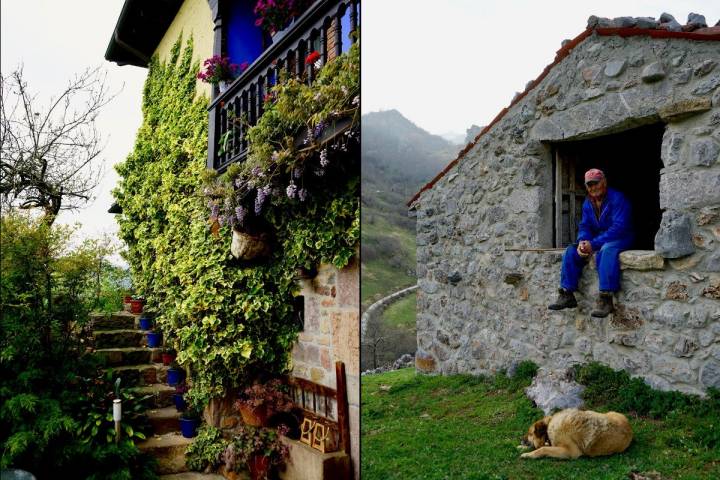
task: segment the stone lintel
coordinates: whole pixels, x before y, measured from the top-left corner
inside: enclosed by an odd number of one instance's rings
[[[701,113],[710,110],[712,107],[710,98],[687,98],[665,105],[658,110],[661,119],[668,122],[681,120],[693,115]]]

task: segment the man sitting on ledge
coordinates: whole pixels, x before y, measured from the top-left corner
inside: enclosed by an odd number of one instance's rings
[[[598,169],[591,169],[585,173],[584,179],[588,194],[583,204],[581,220],[576,244],[572,244],[567,247],[562,260],[561,283],[558,299],[547,308],[557,310],[576,307],[577,303],[573,293],[577,289],[582,270],[590,257],[594,252],[599,278],[599,296],[596,309],[591,312],[591,316],[603,318],[613,311],[613,293],[620,290],[620,270],[619,253],[631,247],[634,237],[631,221],[631,206],[626,197],[618,191],[608,187],[604,173]]]

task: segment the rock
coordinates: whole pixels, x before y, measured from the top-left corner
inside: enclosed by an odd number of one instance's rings
[[[709,272],[720,272],[720,251],[715,251],[711,256],[706,259],[705,264],[705,270]]]
[[[554,409],[578,408],[584,404],[581,395],[585,387],[573,381],[568,381],[566,371],[554,371],[544,368],[540,368],[530,387],[526,388],[525,393],[548,416]]]
[[[672,210],[668,210],[663,213],[661,224],[655,238],[655,252],[665,258],[677,258],[692,254],[696,250],[692,240],[691,225],[690,218],[686,214]]]
[[[676,21],[676,19],[670,14],[666,12],[662,13],[659,19],[660,23],[667,23]]]
[[[663,137],[661,149],[661,158],[665,167],[669,166],[678,162],[680,158],[680,153],[684,137],[682,134],[675,132],[671,132],[668,128]]]
[[[417,370],[424,373],[428,373],[435,372],[437,368],[436,362],[434,357],[430,354],[419,349],[416,354],[415,361],[415,365]]]
[[[705,288],[701,294],[705,297],[715,299],[720,299],[720,281],[718,281]]]
[[[690,357],[698,347],[696,343],[691,339],[687,337],[681,337],[678,341],[673,347],[673,354],[678,357]]]
[[[705,76],[713,70],[717,64],[717,62],[710,60],[705,60],[705,61],[696,66],[693,73],[697,76]]]
[[[707,387],[720,388],[720,362],[713,360],[711,360],[701,367],[700,374],[700,383]]]
[[[596,27],[598,23],[599,18],[595,15],[591,15],[588,19],[586,28],[588,29],[592,29]]]
[[[652,17],[636,17],[636,28],[645,29],[656,29],[660,23]]]
[[[664,269],[664,258],[653,251],[635,250],[628,250],[620,253],[621,269],[648,270]]]
[[[711,139],[700,139],[693,142],[691,149],[691,153],[688,165],[697,166],[703,166],[708,167],[716,163],[720,155],[720,145]]]
[[[706,95],[716,89],[720,84],[720,75],[715,75],[699,85],[694,89],[692,90],[692,94],[699,96]]]
[[[449,276],[448,277],[448,281],[453,285],[457,285],[460,281],[462,278],[459,272],[455,271]]]
[[[506,274],[504,279],[504,283],[512,285],[517,285],[523,278],[524,277],[522,273],[515,272],[511,272],[511,273]]]
[[[642,71],[641,78],[644,82],[649,83],[654,82],[660,80],[665,77],[666,74],[662,65],[660,62],[653,62],[645,67]]]
[[[637,19],[633,17],[626,16],[624,17],[617,17],[612,20],[613,25],[617,28],[631,28],[637,25]]]
[[[663,120],[670,121],[675,121],[681,119],[710,110],[712,106],[710,98],[687,98],[663,106],[659,108],[658,113]]]
[[[671,300],[685,301],[688,299],[687,286],[678,281],[674,281],[669,284],[666,291],[665,298]]]
[[[678,85],[682,85],[687,84],[690,80],[692,76],[692,70],[689,66],[678,70],[672,73],[671,78],[674,83]]]
[[[674,328],[683,327],[687,324],[690,312],[687,306],[675,303],[676,302],[668,302],[661,305],[654,315],[654,320],[663,325]]]
[[[666,23],[662,23],[659,25],[659,29],[663,29],[669,31],[679,32],[682,31],[682,25],[681,25],[676,21],[674,20]]]
[[[623,73],[627,63],[625,59],[619,60],[613,60],[608,62],[605,67],[604,72],[606,76],[611,78],[616,77]]]
[[[707,27],[705,16],[695,13],[690,12],[688,16],[687,25],[694,27],[694,29]]]

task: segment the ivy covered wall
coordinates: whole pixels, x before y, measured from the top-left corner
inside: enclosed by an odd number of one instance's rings
[[[239,385],[259,372],[279,372],[287,369],[292,346],[297,337],[297,328],[292,319],[293,296],[299,292],[294,277],[297,266],[328,263],[341,269],[351,260],[359,237],[359,162],[351,156],[346,165],[352,172],[301,204],[269,208],[263,213],[275,239],[270,257],[252,264],[241,264],[230,255],[231,228],[226,223],[215,236],[207,215],[207,200],[201,192],[207,145],[207,97],[195,98],[195,78],[199,65],[193,59],[193,44],[191,39],[183,46],[180,38],[174,46],[166,63],[156,57],[151,61],[143,99],[143,118],[134,149],[125,162],[117,167],[122,182],[113,193],[124,212],[118,216],[121,236],[128,246],[128,259],[133,273],[136,290],[147,298],[149,310],[154,311],[169,343],[178,348],[178,361],[191,368],[194,394],[206,399]]]

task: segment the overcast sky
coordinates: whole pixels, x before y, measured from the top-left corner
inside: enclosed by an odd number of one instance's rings
[[[362,112],[396,109],[419,126],[434,134],[463,133],[473,124],[486,125],[503,108],[508,106],[515,92],[523,91],[527,82],[536,78],[553,59],[563,40],[574,38],[584,30],[590,15],[606,17],[631,16],[649,16],[657,18],[666,11],[684,25],[690,12],[704,14],[710,27],[720,19],[720,0],[604,0],[600,1],[474,0],[439,1],[435,0],[362,0]]]
[[[30,90],[37,93],[45,106],[50,95],[60,93],[74,74],[90,66],[101,65],[107,69],[110,91],[121,91],[115,100],[104,108],[98,119],[98,128],[107,144],[102,156],[105,174],[95,193],[96,199],[80,212],[63,212],[58,219],[59,223],[82,222],[81,237],[96,237],[104,233],[116,234],[117,225],[112,214],[106,213],[113,201],[111,191],[119,179],[112,166],[124,159],[133,147],[135,135],[141,121],[141,102],[142,88],[147,70],[131,66],[119,67],[104,60],[104,54],[123,4],[122,0],[3,0],[0,4],[1,23],[0,27],[1,65],[3,74],[10,72],[20,63],[24,63],[24,74]]]

